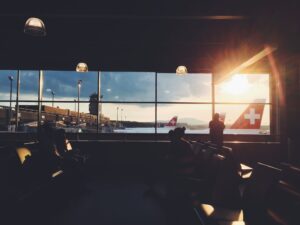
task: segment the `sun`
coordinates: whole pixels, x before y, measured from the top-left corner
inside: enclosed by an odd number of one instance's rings
[[[248,80],[246,76],[240,75],[234,75],[231,79],[231,80],[227,82],[222,85],[223,86],[222,89],[226,92],[233,95],[239,95],[244,93],[248,91],[250,86]]]

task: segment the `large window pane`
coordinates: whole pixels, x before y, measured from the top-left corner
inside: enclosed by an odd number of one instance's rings
[[[89,109],[89,103],[79,103],[79,107],[80,111],[78,115],[78,102],[74,103],[70,103],[54,102],[54,108],[51,102],[46,103],[44,102],[42,106],[42,121],[43,123],[47,121],[57,128],[65,129],[66,132],[75,133],[93,133],[97,132],[97,115],[90,114]]]
[[[215,110],[221,114],[225,114],[225,125],[226,127],[224,133],[227,134],[270,134],[270,106],[263,104],[245,104],[233,105],[217,104]]]
[[[80,92],[80,101],[88,101],[90,94],[97,93],[98,77],[98,72],[91,72],[83,73],[68,71],[44,71],[44,81],[43,96],[43,100],[52,100],[54,96],[54,100],[59,100],[64,101],[62,100],[72,101],[78,98],[78,89]],[[77,84],[80,83],[80,85]]]
[[[0,100],[10,100],[10,91],[12,91],[12,100],[16,100],[16,96],[17,78],[17,71],[13,70],[0,70]],[[11,81],[12,83],[12,90],[10,87]]]
[[[176,127],[182,126],[186,127],[186,133],[208,133],[208,124],[211,119],[212,113],[212,104],[158,104],[158,124],[157,133],[167,133],[170,129],[174,129]],[[177,117],[177,124],[173,124],[171,120],[175,117]]]
[[[211,82],[211,74],[189,74],[184,76],[180,76],[176,74],[162,73],[157,74],[157,97],[158,101],[169,102],[212,102],[211,95],[211,90],[212,86]]]
[[[22,71],[24,70],[20,71],[20,89],[19,100],[27,100],[31,101],[38,100],[38,95],[39,77],[39,71]]]
[[[101,107],[102,108],[101,131],[104,133],[154,133],[155,131],[155,109],[154,104],[117,104],[103,103]],[[105,119],[103,122],[103,117]]]
[[[15,131],[14,124],[15,126],[15,107],[16,103],[15,102],[11,102],[11,108],[9,102],[2,102],[0,108],[0,131],[4,131],[8,132]]]
[[[18,131],[28,133],[37,132],[38,120],[38,103],[36,102],[19,102],[19,117],[18,115],[19,123],[19,127]]]
[[[104,101],[136,101],[140,102],[149,101],[155,101],[155,73],[151,72],[101,72],[101,93]]]
[[[216,102],[235,102],[248,103],[253,102],[258,99],[264,100],[266,103],[270,103],[269,92],[269,74],[241,74],[239,75],[235,75],[229,79],[222,82],[222,83],[215,85],[215,98]]]

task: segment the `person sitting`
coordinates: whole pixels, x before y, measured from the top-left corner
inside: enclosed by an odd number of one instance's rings
[[[193,153],[191,145],[184,137],[185,131],[185,127],[181,127],[183,128],[175,128],[174,130],[170,130],[169,132],[169,136],[171,143],[170,148],[169,157],[168,157],[171,163],[173,169],[174,175],[179,176],[188,176],[193,174],[194,173],[195,165],[194,161],[195,157],[194,153]]]
[[[66,138],[66,134],[64,129],[57,129],[55,133],[55,145],[56,149],[55,151],[58,157],[59,156],[63,161],[63,167],[67,168],[71,167],[75,167],[85,162],[86,157],[81,154],[80,153],[77,149],[77,151],[73,150],[72,146],[68,139]]]
[[[224,122],[220,120],[219,115],[218,113],[215,113],[213,118],[214,119],[209,122],[209,129],[210,139],[211,143],[215,144],[219,147],[223,146],[223,132],[225,128]]]
[[[54,138],[54,131],[50,123],[46,122],[42,125],[38,138],[39,151],[37,155],[37,159],[41,165],[40,168],[41,173],[46,173],[51,174],[59,168],[60,164],[60,159],[56,153],[56,150]]]

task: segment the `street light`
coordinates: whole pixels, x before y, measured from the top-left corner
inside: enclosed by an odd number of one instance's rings
[[[52,89],[48,88],[47,87],[46,91],[51,93],[52,97],[52,107],[54,107],[54,99],[55,93]]]
[[[55,93],[52,89],[51,91],[52,97],[52,107],[54,107],[54,99]]]
[[[103,95],[100,95],[100,105],[99,112],[100,116],[99,117],[100,121],[99,121],[101,125],[101,119],[102,107],[102,103]]]
[[[117,107],[117,115],[116,126],[117,128],[118,120],[118,113],[119,107]]]
[[[78,115],[77,122],[79,125],[80,111],[80,104],[79,106],[80,102],[79,104],[80,98],[80,91],[82,83],[82,80],[78,80],[77,84],[78,88],[78,96],[77,102],[78,104],[77,109]]]
[[[121,109],[121,125],[122,123],[122,119],[123,109]]]
[[[14,76],[8,76],[8,78],[10,81],[10,104],[9,119],[9,124],[11,124],[11,120],[12,108],[12,82],[14,78],[12,77]]]

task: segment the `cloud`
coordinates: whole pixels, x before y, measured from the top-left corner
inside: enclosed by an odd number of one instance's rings
[[[118,96],[119,101],[155,101],[155,73],[145,72],[146,73],[128,72],[102,72],[101,75],[101,89],[107,91],[102,91],[104,101],[111,101],[116,100],[114,96]]]
[[[189,74],[185,76],[178,76],[175,74],[158,74],[158,101],[211,101],[211,85],[207,85],[207,83],[211,83],[211,74]]]
[[[71,71],[44,71],[44,95],[49,95],[49,93],[45,93],[45,89],[50,89],[54,91],[57,97],[62,98],[77,98],[78,92],[78,88],[77,84],[78,80],[82,80],[82,84],[80,90],[80,94],[81,100],[87,100],[92,93],[97,92],[97,87],[98,81],[97,72],[80,73]]]
[[[155,102],[155,72],[101,72],[101,92],[104,101],[142,101]],[[193,74],[189,74],[186,76],[177,76],[173,74],[158,74],[158,101],[178,101],[182,100],[195,101],[202,101],[202,98],[210,98],[211,90],[211,86],[207,84],[211,82],[211,75]],[[50,90],[54,91],[56,100],[72,99],[77,98],[78,92],[78,88],[77,84],[78,80],[82,80],[82,85],[80,89],[80,100],[88,100],[91,93],[97,93],[98,76],[98,72],[79,73],[71,71],[44,71],[44,86],[43,95],[44,99],[51,98]],[[39,71],[21,71],[20,80],[20,98],[23,100],[37,100],[38,90]],[[9,75],[16,77],[17,71],[2,71],[0,73],[0,88],[3,93],[9,93],[9,81],[7,77]],[[13,85],[13,93],[16,94],[16,83],[14,80]],[[30,96],[33,97],[29,99],[24,99]]]

